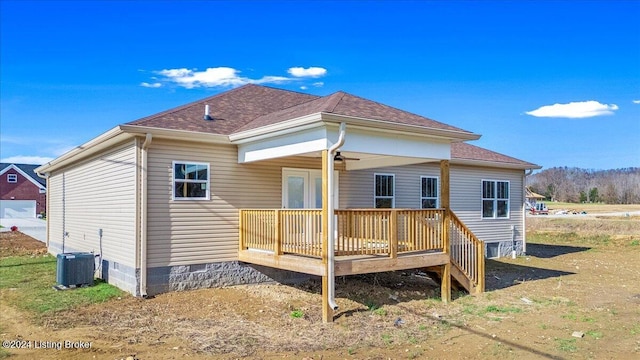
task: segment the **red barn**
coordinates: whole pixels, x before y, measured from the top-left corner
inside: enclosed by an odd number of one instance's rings
[[[0,163],[0,218],[36,218],[38,215],[46,212],[46,180],[38,177],[34,170],[38,165],[4,163]]]

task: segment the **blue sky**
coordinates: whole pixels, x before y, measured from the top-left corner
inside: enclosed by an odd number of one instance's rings
[[[435,119],[483,135],[477,145],[547,167],[566,166],[600,169],[640,167],[640,1],[421,2],[318,1],[306,2],[108,1],[41,2],[2,0],[0,4],[0,106],[0,160],[37,163],[57,156],[121,124],[230,89],[250,82],[320,95],[325,95],[341,90]]]

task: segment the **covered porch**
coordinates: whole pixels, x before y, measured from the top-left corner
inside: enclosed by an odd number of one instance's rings
[[[483,291],[484,285],[484,246],[449,209],[449,165],[451,134],[435,134],[409,133],[406,128],[401,132],[352,126],[345,142],[346,125],[343,121],[338,129],[335,123],[321,121],[315,125],[286,135],[278,131],[268,135],[248,133],[237,137],[239,163],[258,162],[263,160],[293,156],[306,156],[310,158],[321,158],[322,163],[315,193],[318,197],[313,206],[306,204],[300,208],[294,208],[285,201],[285,177],[283,173],[283,208],[261,209],[239,209],[239,243],[238,260],[270,267],[314,275],[322,277],[323,321],[330,322],[337,307],[333,297],[336,276],[381,272],[417,268],[430,268],[441,276],[442,301],[450,302],[452,277],[471,292]],[[339,208],[336,194],[338,189],[334,171],[341,152],[347,161],[341,165],[341,171],[349,171],[434,162],[440,162],[439,208],[435,209],[399,209],[391,202],[380,208]],[[320,120],[326,120],[324,114],[320,114]]]

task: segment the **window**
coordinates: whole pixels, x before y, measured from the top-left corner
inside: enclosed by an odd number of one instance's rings
[[[179,162],[173,161],[173,200],[209,200],[209,164],[205,163]]]
[[[509,182],[504,181],[482,180],[482,218],[509,218]]]
[[[438,177],[433,177],[421,176],[421,209],[437,208],[439,204],[438,203]]]
[[[395,208],[394,187],[394,182],[395,174],[375,174],[374,204],[375,208]]]
[[[8,174],[7,177],[7,182],[10,183],[17,183],[17,174]]]

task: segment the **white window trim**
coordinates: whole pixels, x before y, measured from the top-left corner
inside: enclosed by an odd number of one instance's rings
[[[173,160],[172,163],[171,174],[172,172],[172,200],[177,201],[205,201],[210,200],[211,167],[209,163],[193,161],[189,161]],[[207,178],[206,182],[202,180],[194,180],[176,179],[175,174],[175,168],[176,164],[183,164],[202,165],[207,167]],[[175,185],[176,181],[191,183],[206,183],[206,197],[175,197]]]
[[[481,199],[480,204],[480,218],[483,220],[505,220],[510,219],[511,187],[509,180],[485,179],[481,179],[480,196]],[[507,216],[503,217],[498,217],[497,214],[498,209],[497,204],[498,199],[497,196],[497,188],[494,188],[496,197],[494,198],[483,198],[483,183],[486,182],[493,182],[496,187],[498,182],[507,183],[508,186],[509,196],[506,200],[507,202]],[[492,217],[484,217],[483,212],[483,204],[484,200],[494,200],[494,212]],[[504,198],[499,200],[505,200]]]
[[[428,178],[435,178],[436,180],[437,187],[436,198],[436,208],[440,208],[440,180],[439,176],[435,176],[424,175],[420,176],[419,190],[420,200],[418,208],[423,210],[422,206],[424,198],[425,199],[429,199],[432,197],[423,197],[422,194],[422,183],[423,179]]]
[[[16,183],[18,182],[18,178],[17,174],[7,174],[7,182],[10,183]]]
[[[392,200],[392,207],[390,208],[395,208],[396,187],[395,174],[391,173],[374,173],[373,190],[373,208],[376,208],[376,199],[381,198],[391,198]],[[376,180],[377,176],[391,176],[393,179],[393,196],[389,197],[390,196],[376,196]]]

